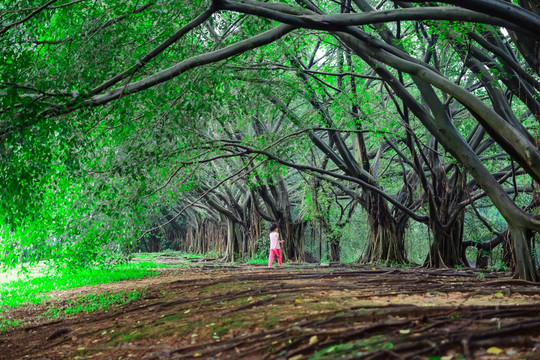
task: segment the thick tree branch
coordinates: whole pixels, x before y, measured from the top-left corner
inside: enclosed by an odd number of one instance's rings
[[[167,69],[161,71],[146,78],[128,85],[123,88],[119,88],[102,95],[97,95],[85,101],[81,104],[75,104],[64,110],[60,107],[46,111],[43,116],[52,116],[60,113],[72,111],[81,106],[96,106],[105,104],[121,97],[122,94],[127,95],[139,92],[172,79],[191,69],[233,57],[247,51],[273,42],[287,34],[295,28],[288,25],[279,25],[273,29],[245,40],[240,41],[225,48],[208,53],[189,58]],[[106,83],[99,87],[107,88]]]
[[[232,146],[265,156],[270,159],[294,169],[326,175],[336,178],[349,181],[360,185],[378,194],[385,199],[408,214],[412,218],[417,221],[425,223],[429,220],[424,216],[420,216],[416,214],[389,195],[377,187],[370,184],[358,178],[333,172],[308,165],[303,165],[284,160],[266,151],[252,148],[248,146],[239,144],[233,144],[229,145]]]

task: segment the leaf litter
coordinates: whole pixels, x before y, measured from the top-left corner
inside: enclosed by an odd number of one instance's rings
[[[64,290],[55,295],[51,303],[3,311],[5,316],[24,320],[22,324],[0,336],[0,359],[128,359],[295,359],[457,359],[537,359],[540,351],[540,288],[537,284],[511,279],[508,273],[494,273],[479,277],[474,270],[447,270],[379,268],[356,266],[286,266],[271,269],[253,265],[220,266],[205,264],[179,269],[163,269],[158,277],[101,285],[86,289]],[[42,315],[52,306],[60,307],[74,297],[85,293],[128,291],[144,288],[144,295],[141,299],[103,311],[76,314],[49,320]]]

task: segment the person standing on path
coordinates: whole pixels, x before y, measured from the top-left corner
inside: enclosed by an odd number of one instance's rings
[[[275,224],[271,224],[270,229],[270,250],[268,266],[271,269],[274,257],[275,256],[277,256],[278,262],[278,263],[281,267],[282,264],[280,244],[284,242],[279,240],[279,234],[278,225],[274,223]]]

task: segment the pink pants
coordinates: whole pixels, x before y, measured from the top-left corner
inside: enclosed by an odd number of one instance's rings
[[[270,253],[269,258],[268,267],[272,267],[273,259],[274,259],[274,255],[277,256],[278,262],[278,263],[281,267],[282,264],[281,253],[280,249],[270,249]]]

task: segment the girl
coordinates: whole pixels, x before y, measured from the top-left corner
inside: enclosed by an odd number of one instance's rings
[[[277,224],[271,224],[270,229],[270,250],[268,267],[271,268],[273,263],[274,255],[276,255],[278,260],[278,263],[281,267],[282,263],[280,247],[280,244],[284,242],[279,240],[279,232]]]

